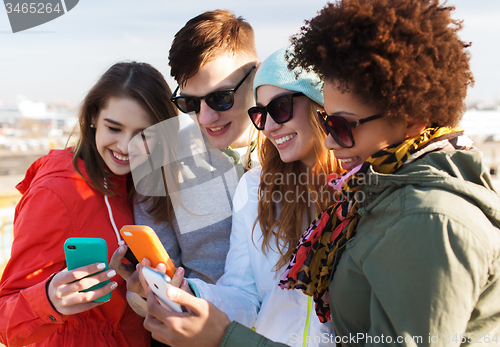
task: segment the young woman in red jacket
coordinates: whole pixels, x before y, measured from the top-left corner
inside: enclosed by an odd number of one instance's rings
[[[118,231],[123,225],[133,224],[133,215],[130,207],[135,191],[130,175],[129,142],[137,134],[150,144],[151,151],[159,140],[150,127],[159,122],[176,116],[177,112],[169,99],[171,92],[162,75],[150,65],[143,63],[116,63],[104,73],[85,98],[79,116],[80,137],[75,147],[53,151],[34,162],[17,188],[23,195],[15,211],[14,236],[11,258],[5,269],[0,284],[0,342],[8,346],[149,346],[149,333],[143,329],[143,320],[127,305],[125,281],[112,270],[99,273],[105,264],[93,264],[71,271],[67,271],[63,245],[68,237],[89,237],[102,238],[107,242],[109,258],[122,242]],[[105,287],[86,292],[81,291],[106,280],[111,280]],[[98,303],[92,301],[113,291],[110,301]],[[152,205],[152,209],[166,202],[156,198]],[[169,214],[170,208],[156,209]]]

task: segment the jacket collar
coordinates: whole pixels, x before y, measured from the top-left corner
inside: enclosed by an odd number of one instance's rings
[[[493,208],[500,205],[500,197],[494,187],[489,172],[482,163],[481,153],[474,149],[467,151],[458,150],[431,152],[411,163],[405,165],[393,174],[383,174],[376,172],[370,167],[366,174],[365,183],[363,187],[364,199],[358,203],[359,208],[358,212],[362,215],[369,212],[386,197],[396,190],[410,185],[418,187],[424,187],[440,189],[453,192],[470,200],[483,211],[496,226],[500,228],[500,210]]]

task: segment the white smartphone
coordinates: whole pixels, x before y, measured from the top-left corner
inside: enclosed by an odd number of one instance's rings
[[[143,267],[142,273],[148,284],[151,289],[154,293],[159,299],[160,304],[167,309],[176,312],[183,312],[181,307],[179,304],[172,301],[168,298],[167,293],[168,288],[170,285],[170,277],[160,272],[154,270],[148,267]]]

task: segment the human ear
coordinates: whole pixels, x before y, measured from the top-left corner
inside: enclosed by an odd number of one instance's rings
[[[423,132],[427,125],[427,123],[422,121],[416,120],[415,121],[409,122],[407,125],[405,133],[407,138],[410,138],[418,136]]]

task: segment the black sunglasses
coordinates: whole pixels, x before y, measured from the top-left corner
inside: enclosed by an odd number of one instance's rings
[[[346,148],[350,148],[354,146],[355,142],[352,134],[352,130],[358,126],[366,123],[370,121],[378,119],[383,117],[383,114],[378,114],[362,119],[353,122],[349,122],[344,118],[340,116],[334,115],[328,115],[323,111],[317,110],[317,113],[323,123],[324,127],[326,133],[331,135],[336,142],[342,147]]]
[[[293,97],[297,97],[305,95],[301,92],[293,93],[279,96],[273,99],[269,102],[267,106],[256,106],[249,109],[248,113],[255,127],[259,130],[264,130],[267,116],[268,113],[272,119],[278,124],[284,123],[288,121],[292,118],[293,114]]]
[[[210,93],[202,97],[180,96],[176,96],[179,86],[174,91],[170,99],[177,107],[181,111],[185,113],[189,113],[193,112],[197,115],[200,111],[200,104],[202,99],[204,99],[207,105],[215,111],[226,111],[232,108],[234,104],[234,95],[237,90],[256,67],[254,65],[247,74],[243,78],[233,89],[217,91]]]

